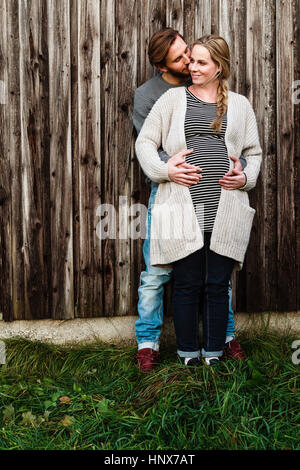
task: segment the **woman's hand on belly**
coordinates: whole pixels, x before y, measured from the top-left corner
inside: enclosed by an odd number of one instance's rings
[[[198,173],[203,171],[200,167],[186,163],[185,156],[193,152],[193,149],[180,152],[169,159],[167,163],[168,165],[168,175],[171,181],[188,187],[192,185],[197,184],[202,177],[203,176]]]

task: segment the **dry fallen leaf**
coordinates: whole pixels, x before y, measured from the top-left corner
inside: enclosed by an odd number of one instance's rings
[[[68,427],[66,426],[71,426],[73,423],[74,422],[74,418],[70,416],[66,415],[65,415],[63,419],[63,420],[60,421],[60,425],[61,423],[62,425]]]
[[[59,398],[59,401],[63,404],[68,404],[72,403],[72,399],[71,401],[70,397],[66,396],[63,396]]]

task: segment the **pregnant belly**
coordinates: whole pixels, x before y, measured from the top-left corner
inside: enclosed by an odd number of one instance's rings
[[[229,171],[230,165],[227,149],[223,140],[213,136],[196,136],[187,140],[187,148],[189,149],[193,148],[194,152],[186,157],[186,162],[198,166],[202,168],[202,178],[197,185],[194,185],[190,188],[194,188],[198,186],[210,188],[215,187],[219,193],[220,187],[218,181]]]
[[[186,162],[198,166],[202,168],[202,177],[198,183],[191,186],[189,188],[197,219],[202,230],[208,231],[212,231],[221,193],[221,188],[219,181],[229,170],[230,164],[227,150],[223,140],[216,137],[208,136],[197,136],[197,138],[187,140],[187,149],[194,148],[194,152],[186,157]]]

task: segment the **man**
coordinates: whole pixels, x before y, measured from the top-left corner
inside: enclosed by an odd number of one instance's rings
[[[150,243],[151,211],[158,187],[158,183],[151,182],[151,193],[149,201],[147,221],[147,233],[143,248],[143,253],[147,271],[142,272],[138,292],[139,297],[138,308],[139,319],[135,322],[135,330],[138,346],[137,360],[140,371],[145,372],[150,372],[158,361],[161,327],[163,320],[163,297],[165,284],[170,281],[172,274],[172,269],[153,267],[150,263]],[[169,27],[154,34],[149,42],[148,54],[150,63],[158,69],[160,73],[145,83],[135,91],[134,102],[133,123],[138,134],[146,118],[155,102],[169,89],[180,86],[189,86],[191,82],[188,68],[190,61],[190,51],[182,36],[176,31]],[[192,152],[192,150],[183,151],[171,157],[160,148],[159,153],[161,160],[168,163],[168,175],[171,181],[187,186],[198,183],[200,178],[201,168],[185,163],[185,156]],[[227,329],[226,345],[223,352],[226,357],[244,360],[246,356],[240,345],[234,338],[235,331],[231,303],[231,289],[229,286],[229,315]],[[243,166],[237,157],[230,157],[234,162],[235,169],[242,170]],[[232,172],[230,177],[235,178]],[[242,159],[244,166],[246,162]]]

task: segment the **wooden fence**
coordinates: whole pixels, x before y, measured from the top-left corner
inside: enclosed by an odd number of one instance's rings
[[[147,204],[149,190],[134,154],[134,137],[132,123],[133,96],[135,88],[155,74],[147,59],[147,45],[152,33],[165,26],[171,26],[183,33],[187,43],[209,32],[222,34],[229,43],[232,57],[231,89],[247,96],[253,104],[258,121],[263,154],[262,170],[256,189],[250,192],[251,204],[257,211],[245,265],[236,282],[237,310],[253,312],[270,310],[287,311],[299,310],[300,258],[300,98],[295,81],[300,79],[300,0],[10,0],[0,0],[0,218],[0,307],[4,320],[48,318],[63,319],[135,314],[140,271],[143,267],[142,240],[116,238],[99,241],[97,225],[101,219],[97,210],[101,204],[113,204],[119,213],[119,202]],[[123,215],[117,222],[117,230],[123,226]],[[165,303],[170,307],[170,285]],[[130,214],[126,204],[122,208],[122,214]]]

